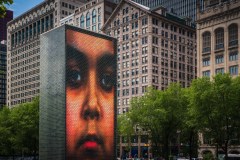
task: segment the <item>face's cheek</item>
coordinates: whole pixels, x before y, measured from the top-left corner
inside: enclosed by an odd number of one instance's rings
[[[100,129],[102,134],[104,137],[106,150],[108,154],[112,154],[113,150],[114,134],[114,94],[112,90],[112,93],[99,94],[99,102],[102,107],[101,112],[102,110],[102,115],[103,115],[102,119],[98,125],[99,125],[99,129]]]
[[[67,148],[69,152],[73,152],[77,141],[84,129],[84,124],[85,122],[81,119],[80,114],[83,105],[84,97],[86,97],[82,95],[84,95],[84,91],[78,91],[72,90],[67,88],[66,93],[66,138]]]

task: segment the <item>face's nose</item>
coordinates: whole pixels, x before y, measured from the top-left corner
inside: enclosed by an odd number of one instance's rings
[[[84,119],[87,120],[99,120],[100,116],[100,108],[98,103],[97,90],[98,90],[97,83],[97,79],[96,72],[94,70],[90,70],[89,72],[89,76],[87,86],[86,100],[86,105],[84,105],[83,116]]]

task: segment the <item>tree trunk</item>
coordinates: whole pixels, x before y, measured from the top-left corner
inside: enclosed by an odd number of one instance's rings
[[[228,160],[228,140],[226,140],[224,145],[225,159],[226,160]]]
[[[13,158],[12,156],[13,160],[15,160],[15,152],[13,148],[12,153]]]
[[[189,144],[189,159],[192,160],[192,156],[193,152],[192,153],[193,145],[193,140],[194,134],[193,130],[190,131]]]
[[[164,140],[163,152],[164,158],[166,160],[168,160],[169,156],[169,135],[167,135]]]

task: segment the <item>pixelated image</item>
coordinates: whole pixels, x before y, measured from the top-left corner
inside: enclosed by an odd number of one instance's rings
[[[95,36],[93,35],[75,31],[70,29],[66,31],[66,109],[66,160],[73,160],[77,159],[84,160],[114,160],[114,145],[115,113],[114,103],[115,87],[115,78],[116,74],[114,49],[115,45],[113,41]]]

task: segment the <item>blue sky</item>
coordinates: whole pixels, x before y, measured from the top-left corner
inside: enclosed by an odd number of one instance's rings
[[[8,7],[8,9],[13,11],[14,15],[14,18],[20,15],[33,7],[40,3],[44,1],[45,0],[14,0],[14,3]]]

